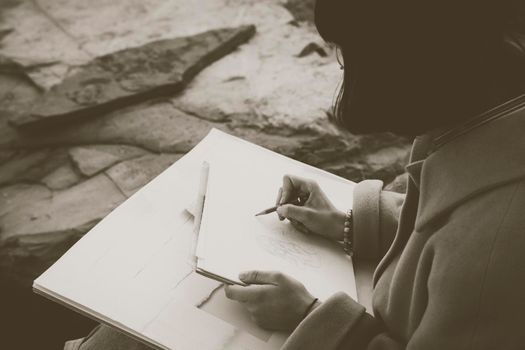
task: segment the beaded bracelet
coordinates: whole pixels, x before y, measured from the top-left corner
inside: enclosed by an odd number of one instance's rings
[[[351,236],[353,224],[353,214],[352,209],[349,209],[346,213],[344,225],[343,240],[343,248],[345,252],[348,256],[353,256],[353,253]]]

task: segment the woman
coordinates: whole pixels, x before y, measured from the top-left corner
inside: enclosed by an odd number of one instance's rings
[[[340,293],[321,303],[293,278],[273,272],[251,271],[240,276],[249,286],[227,286],[227,297],[244,303],[256,321],[264,327],[293,331],[284,349],[373,349],[525,349],[525,118],[525,86],[525,61],[523,47],[513,30],[519,29],[520,22],[513,21],[521,3],[509,1],[384,1],[380,3],[371,1],[319,0],[316,5],[316,25],[322,37],[338,46],[344,59],[344,84],[335,108],[337,120],[352,132],[392,131],[416,137],[408,167],[409,179],[406,198],[383,191],[380,181],[362,181],[355,189],[352,218],[336,210],[316,184],[304,179],[285,176],[279,216],[290,220],[307,234],[317,234],[339,241],[343,240],[350,221],[354,258],[380,261],[374,277],[373,316],[349,296]],[[285,204],[301,192],[310,197],[303,207]]]
[[[525,92],[525,54],[514,30],[524,29],[523,24],[514,19],[522,1],[503,0],[395,1],[319,0],[316,5],[316,25],[321,35],[339,48],[344,60],[344,83],[335,108],[335,118],[353,133],[388,131],[416,137],[407,171],[410,175],[406,197],[383,191],[381,181],[364,181],[356,185],[352,215],[337,211],[314,182],[285,175],[278,214],[308,234],[318,234],[337,241],[351,239],[345,246],[356,258],[380,262],[374,276],[373,316],[349,296],[339,293],[321,303],[293,278],[276,272],[248,271],[240,276],[249,286],[226,286],[227,296],[244,304],[261,326],[293,332],[283,348],[287,350],[346,349],[350,350],[445,349],[525,349],[525,137],[525,96],[518,97]],[[69,349],[142,348],[136,342],[107,328],[101,328],[94,337],[69,343]],[[301,192],[308,194],[308,201],[301,207],[285,203]]]

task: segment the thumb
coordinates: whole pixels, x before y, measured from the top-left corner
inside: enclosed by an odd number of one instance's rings
[[[294,205],[290,204],[284,204],[286,205],[279,206],[276,211],[279,215],[284,217],[290,220],[298,221],[304,224],[307,221],[311,214],[311,209],[301,206]]]
[[[239,279],[243,282],[247,284],[269,284],[278,285],[279,280],[281,275],[279,272],[265,271],[260,271],[254,270],[252,271],[247,271],[239,273]]]

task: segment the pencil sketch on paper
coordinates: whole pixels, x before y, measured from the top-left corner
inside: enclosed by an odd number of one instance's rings
[[[259,245],[270,254],[283,259],[298,266],[306,266],[314,268],[321,268],[321,262],[319,256],[313,249],[302,246],[295,242],[282,238],[263,235],[260,235],[256,238]]]

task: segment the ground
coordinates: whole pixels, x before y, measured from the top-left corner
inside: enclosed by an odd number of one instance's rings
[[[0,272],[2,323],[8,325],[0,348],[60,348],[64,340],[84,335],[94,323],[31,293],[31,282],[102,218],[195,145],[212,128],[218,128],[299,160],[357,181],[367,178],[379,178],[388,183],[403,172],[409,149],[408,141],[390,134],[356,136],[334,126],[327,119],[341,75],[332,47],[321,40],[312,23],[312,1],[256,0],[94,0],[4,0],[0,4]],[[403,178],[397,178],[391,187],[402,191]]]

